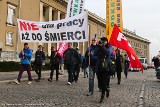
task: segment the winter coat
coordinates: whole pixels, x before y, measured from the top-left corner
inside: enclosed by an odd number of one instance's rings
[[[87,63],[91,65],[92,66],[96,66],[98,56],[97,55],[96,53],[95,55],[95,50],[99,49],[98,48],[98,46],[96,45],[91,45],[91,46],[87,48],[87,50],[85,54],[85,57],[87,61]],[[89,57],[88,53],[90,53],[90,58]],[[88,60],[90,59],[90,61]]]
[[[22,50],[19,54],[19,56],[21,64],[31,64],[32,52],[33,51],[29,48],[25,49],[26,48],[23,49],[24,55],[23,57],[22,54]]]
[[[65,50],[64,55],[64,60],[65,64],[71,65],[80,64],[81,64],[81,59],[78,54],[78,53],[75,49],[71,48],[67,48],[69,49]]]
[[[116,72],[120,72],[121,70],[121,73],[123,69],[124,71],[124,60],[122,55],[118,54],[117,56],[116,54]]]
[[[59,54],[54,51],[51,51],[50,62],[50,63],[54,65],[59,66],[61,58]]]
[[[36,51],[35,56],[35,64],[42,64],[45,59],[45,53],[42,51]]]
[[[112,50],[112,46],[108,45],[105,46],[101,47],[103,46],[99,46],[97,50],[95,50],[95,55],[99,56],[97,58],[97,67],[98,67],[97,71],[99,72],[103,71],[102,72],[106,71],[104,72],[108,72],[109,75],[111,71],[110,66],[111,68],[111,58]],[[104,59],[107,63],[107,67],[104,68],[103,66],[104,62]]]
[[[129,61],[126,57],[124,60],[124,68],[129,68]]]

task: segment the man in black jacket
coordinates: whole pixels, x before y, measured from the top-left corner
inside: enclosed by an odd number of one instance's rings
[[[97,60],[97,64],[98,72],[97,70],[98,76],[99,86],[100,86],[102,90],[101,92],[101,96],[100,103],[104,102],[105,95],[105,93],[107,98],[109,97],[109,93],[110,91],[108,87],[109,83],[110,76],[111,70],[110,68],[111,62],[112,46],[110,44],[109,46],[108,39],[106,37],[102,37],[99,42],[97,50],[95,50],[95,54],[99,55],[98,56]]]
[[[159,65],[159,58],[156,56],[154,56],[152,60],[152,62],[154,62],[155,69],[156,71]]]
[[[41,74],[42,64],[45,59],[45,55],[43,51],[42,50],[42,46],[40,45],[39,44],[38,49],[35,54],[35,72],[37,73],[38,77],[37,82],[39,82],[41,78]]]
[[[79,49],[77,47],[76,49],[78,53],[78,56],[79,58],[77,58],[77,62],[75,68],[74,77],[74,81],[77,82],[78,81],[80,69],[82,61],[81,60],[82,55],[81,54]],[[80,62],[79,61],[80,58]]]
[[[54,69],[55,71],[56,69],[56,81],[58,81],[59,76],[58,78],[59,73],[59,69],[60,61],[61,57],[60,56],[54,48],[52,45],[51,49],[51,53],[50,62],[51,66],[50,79],[49,77],[48,81],[52,82],[53,78]]]
[[[64,55],[64,60],[67,67],[68,75],[68,80],[67,84],[70,85],[72,85],[70,84],[74,82],[74,76],[75,68],[76,64],[80,64],[81,60],[80,62],[81,59],[79,59],[78,54],[78,52],[74,49],[73,48],[72,43],[68,43],[68,48],[69,49],[65,50]]]

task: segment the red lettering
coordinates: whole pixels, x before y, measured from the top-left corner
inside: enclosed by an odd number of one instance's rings
[[[38,26],[33,23],[29,24],[31,23],[27,23],[19,21],[20,25],[20,30],[38,30],[40,29],[36,27]]]
[[[20,20],[20,30],[27,30],[27,26],[25,22],[21,22]]]
[[[29,23],[27,23],[28,27],[28,30],[31,30],[31,27]]]
[[[32,26],[32,30],[39,30],[39,28],[35,28],[38,26],[32,23],[31,26]]]

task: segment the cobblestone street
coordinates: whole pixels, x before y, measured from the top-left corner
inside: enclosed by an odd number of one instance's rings
[[[144,72],[144,75],[140,72],[129,72],[129,76],[126,80],[123,73],[122,74],[122,80],[121,85],[117,85],[117,79],[115,78],[111,79],[110,87],[110,95],[109,99],[105,98],[105,103],[99,104],[100,97],[100,93],[98,90],[97,81],[95,78],[95,91],[93,96],[85,96],[88,92],[88,78],[83,78],[83,73],[80,74],[80,77],[78,82],[73,84],[69,86],[65,83],[67,83],[67,74],[60,76],[59,81],[55,81],[55,77],[53,82],[49,82],[47,81],[47,77],[40,82],[34,82],[28,86],[27,81],[23,81],[20,85],[18,85],[12,82],[2,82],[5,77],[5,73],[3,73],[3,79],[1,79],[0,86],[0,107],[136,107],[140,106],[145,107],[159,107],[160,103],[160,93],[159,88],[160,90],[160,84],[159,80],[156,79],[154,69],[149,69]],[[141,103],[139,99],[142,90],[141,89],[142,85],[144,85],[144,97],[142,101]],[[6,75],[7,80],[9,78],[9,74],[8,76]],[[46,74],[43,75],[48,75],[48,71]],[[18,76],[16,75],[15,75],[15,79]],[[18,73],[16,71],[14,74]],[[13,75],[12,73],[12,78],[13,80]],[[26,75],[26,73],[23,74]]]

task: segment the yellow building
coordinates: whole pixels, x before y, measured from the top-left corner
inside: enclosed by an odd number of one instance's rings
[[[16,19],[19,18],[24,20],[37,21],[53,21],[57,20],[64,19],[66,14],[67,8],[67,2],[64,0],[0,0],[0,50],[0,56],[1,60],[15,60],[19,51],[23,49],[23,43],[20,42],[19,36],[17,28],[17,23]],[[89,31],[89,40],[91,41],[92,38],[96,36],[97,37],[101,37],[106,35],[106,21],[95,14],[90,12],[88,13],[89,23],[89,27],[88,25]],[[57,43],[48,43],[50,44],[44,43],[29,43],[29,47],[35,52],[37,49],[38,44],[42,44],[44,48],[45,54],[51,55],[50,54],[50,50],[51,46],[55,46],[57,49],[59,44]],[[79,47],[82,53],[84,54],[89,44],[88,42],[82,42],[78,43],[74,43],[74,47]],[[147,55],[149,55],[149,43],[147,42],[143,42],[138,39],[137,40],[136,38],[137,42],[142,42],[141,44],[146,44],[147,48]],[[127,36],[131,39],[133,37]]]

